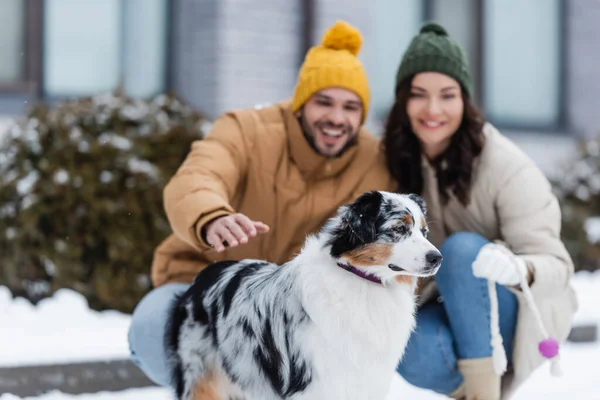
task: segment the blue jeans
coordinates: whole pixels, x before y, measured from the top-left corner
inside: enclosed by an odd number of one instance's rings
[[[397,368],[398,373],[412,385],[444,394],[450,394],[459,387],[463,379],[457,367],[457,360],[490,357],[492,353],[490,326],[490,301],[486,279],[476,278],[472,273],[471,265],[482,247],[490,241],[477,234],[468,232],[460,232],[450,236],[442,246],[440,250],[443,256],[443,263],[435,278],[440,294],[443,299],[442,303],[429,303],[421,307],[417,313],[417,326],[410,339],[404,356]],[[497,285],[500,330],[509,364],[512,358],[512,348],[515,331],[518,308],[517,297],[501,285]]]
[[[175,296],[185,291],[191,285],[180,283],[174,283],[161,286],[149,292],[140,302],[134,310],[128,334],[128,338],[132,361],[145,373],[148,378],[158,385],[163,386],[171,386],[171,380],[164,344],[165,328],[168,310]]]

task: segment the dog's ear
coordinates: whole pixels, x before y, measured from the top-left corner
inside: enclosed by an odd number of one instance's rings
[[[416,203],[420,208],[424,216],[427,216],[427,209],[426,204],[423,198],[420,196],[416,194],[413,193],[408,195],[409,199],[410,199]]]
[[[377,191],[370,191],[359,196],[349,207],[349,217],[357,220],[357,222],[365,222],[363,223],[375,222],[379,216],[381,205],[383,201],[383,195]]]
[[[332,247],[331,252],[332,256],[338,257],[345,252],[355,249],[367,243],[372,243],[376,240],[377,228],[381,224],[379,220],[380,216],[380,209],[383,198],[382,194],[376,191],[372,191],[363,194],[356,199],[353,203],[343,206],[340,210],[340,215],[341,223],[332,233],[332,237],[329,243]]]

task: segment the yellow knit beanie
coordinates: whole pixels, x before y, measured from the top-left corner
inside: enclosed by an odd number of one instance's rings
[[[363,39],[359,31],[349,24],[343,21],[338,21],[326,31],[319,45],[312,47],[308,52],[298,75],[298,79],[292,102],[292,110],[296,111],[301,108],[308,99],[319,90],[330,87],[341,87],[355,92],[362,100],[364,112],[362,121],[366,119],[370,98],[368,82],[362,63],[357,57],[361,47]]]

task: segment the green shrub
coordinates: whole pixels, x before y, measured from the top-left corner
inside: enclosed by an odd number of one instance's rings
[[[577,269],[593,270],[599,269],[600,261],[600,222],[594,217],[600,217],[600,139],[592,139],[580,142],[579,150],[571,165],[563,168],[560,175],[552,180],[553,187],[561,205],[562,215],[562,239],[573,258]]]
[[[174,97],[161,95],[149,100],[132,99],[121,93],[108,93],[97,96],[62,102],[53,107],[41,104],[30,109],[24,119],[4,134],[0,150],[0,285],[7,285],[13,293],[36,302],[60,288],[71,288],[83,294],[95,310],[109,308],[130,312],[138,301],[150,288],[149,270],[155,246],[171,232],[163,210],[162,190],[183,160],[194,140],[202,139],[202,130],[208,123],[204,117]]]

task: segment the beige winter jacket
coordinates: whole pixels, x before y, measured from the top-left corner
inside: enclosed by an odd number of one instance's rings
[[[573,316],[577,308],[577,300],[569,282],[574,270],[572,260],[560,239],[561,219],[559,205],[545,176],[523,152],[507,138],[502,135],[490,124],[485,125],[486,144],[475,166],[470,204],[465,209],[455,197],[451,197],[447,204],[442,206],[438,193],[435,171],[424,158],[422,164],[425,185],[423,195],[428,207],[428,219],[430,223],[430,238],[436,246],[440,246],[450,234],[461,231],[475,232],[491,240],[502,240],[516,254],[523,258],[535,271],[531,290],[549,334],[561,342],[565,340],[570,330]],[[519,310],[513,354],[513,370],[504,375],[502,399],[508,398],[544,360],[537,349],[541,337],[534,318],[521,292],[513,290],[519,300]],[[429,282],[424,285],[420,302],[425,302],[435,295],[435,283]]]

